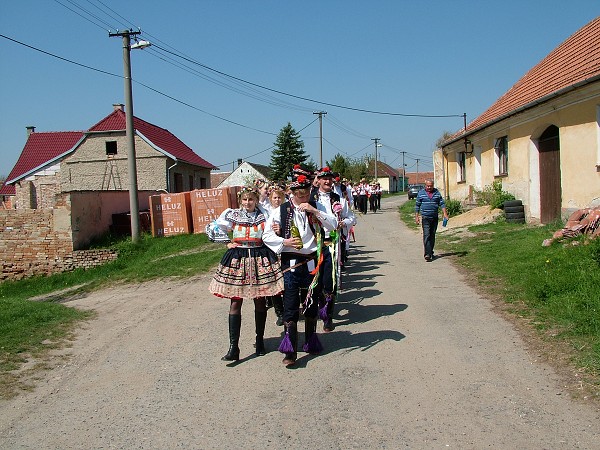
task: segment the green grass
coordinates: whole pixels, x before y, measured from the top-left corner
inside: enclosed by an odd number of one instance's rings
[[[138,244],[133,244],[130,239],[117,240],[108,238],[103,242],[97,243],[96,247],[113,248],[118,250],[119,256],[117,260],[99,267],[87,270],[81,270],[44,277],[34,277],[18,281],[6,281],[0,284],[0,397],[9,397],[24,387],[12,371],[19,368],[30,356],[39,356],[49,349],[63,345],[78,322],[92,317],[93,313],[81,311],[59,303],[66,297],[78,293],[87,292],[117,283],[137,283],[148,280],[167,277],[187,277],[210,270],[217,264],[225,251],[225,246],[210,243],[203,234],[155,238],[144,234]],[[33,298],[43,299],[36,301],[29,300]]]
[[[570,347],[573,364],[589,376],[597,397],[600,381],[600,239],[585,242],[583,239],[563,243],[557,242],[549,247],[542,247],[543,240],[551,237],[562,225],[532,226],[508,223],[500,219],[495,223],[467,228],[473,235],[466,236],[451,231],[439,235],[435,247],[456,254],[456,261],[466,268],[484,291],[500,297],[518,314],[525,316],[544,338],[554,340]],[[400,208],[401,218],[410,226],[415,223],[411,206],[408,202]]]
[[[417,229],[419,225],[416,224],[415,219],[415,204],[417,200],[413,199],[408,200],[399,207],[400,216],[403,221],[408,227],[413,229]]]

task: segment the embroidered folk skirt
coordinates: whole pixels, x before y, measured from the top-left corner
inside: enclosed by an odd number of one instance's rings
[[[280,263],[275,253],[265,246],[251,248],[237,248],[230,249],[225,253],[209,286],[209,291],[216,296],[233,299],[250,299],[277,295],[284,291],[283,276]]]

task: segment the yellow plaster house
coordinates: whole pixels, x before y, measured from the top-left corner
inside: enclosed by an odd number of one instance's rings
[[[501,181],[503,190],[511,193],[525,205],[527,220],[535,222],[548,223],[577,209],[600,204],[600,16],[571,36],[534,67],[480,116],[451,138],[447,139],[433,157],[436,162],[436,184],[444,191],[446,196],[456,200],[472,199],[473,190],[480,190],[497,180]]]

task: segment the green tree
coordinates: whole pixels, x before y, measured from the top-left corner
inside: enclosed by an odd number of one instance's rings
[[[449,139],[456,134],[456,132],[444,131],[441,137],[439,138],[438,138],[435,144],[436,148],[441,148],[443,142],[444,142]]]
[[[331,161],[326,161],[326,165],[331,168],[332,171],[339,173],[341,177],[346,177],[346,173],[349,165],[348,161],[345,157],[338,153],[333,158]]]
[[[300,135],[289,123],[282,128],[274,144],[275,148],[272,153],[271,157],[270,168],[273,171],[271,176],[273,180],[285,180],[290,179],[292,167],[296,164],[305,164],[308,157],[304,150],[304,142],[300,139]]]

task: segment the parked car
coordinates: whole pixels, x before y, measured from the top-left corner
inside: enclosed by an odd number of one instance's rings
[[[418,192],[422,189],[424,189],[424,185],[422,184],[415,184],[409,186],[407,191],[408,195],[408,199],[413,199],[417,197]]]

